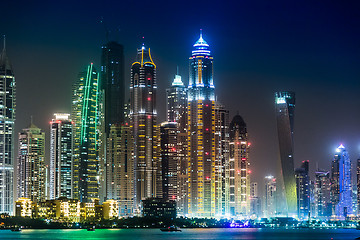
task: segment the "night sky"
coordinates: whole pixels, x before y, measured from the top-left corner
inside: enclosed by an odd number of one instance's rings
[[[106,42],[105,27],[110,31],[109,39],[118,41],[125,46],[127,93],[130,80],[130,67],[136,56],[136,49],[144,42],[151,49],[153,60],[157,66],[159,122],[165,120],[165,89],[170,86],[178,65],[184,82],[188,83],[188,59],[191,54],[192,46],[199,37],[199,29],[203,29],[203,37],[210,45],[214,59],[214,82],[218,100],[229,108],[231,119],[238,111],[246,122],[252,147],[250,156],[253,179],[262,185],[265,175],[272,174],[278,177],[278,149],[274,100],[274,91],[289,90],[296,92],[295,126],[295,167],[299,166],[301,161],[308,159],[313,172],[317,162],[319,167],[328,170],[336,147],[342,142],[349,151],[353,165],[360,154],[360,40],[360,6],[358,1],[171,1],[162,2],[122,0],[118,1],[85,1],[78,3],[67,1],[7,1],[1,4],[0,25],[0,34],[6,34],[7,52],[14,69],[17,85],[17,110],[16,133],[29,125],[31,114],[35,124],[45,130],[49,140],[49,123],[54,112],[71,112],[72,84],[86,65],[92,62],[100,69],[101,45]],[[47,142],[47,156],[49,156],[49,142]],[[99,22],[103,18],[106,26]]]

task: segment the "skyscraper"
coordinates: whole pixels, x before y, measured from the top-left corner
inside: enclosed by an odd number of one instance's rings
[[[163,198],[169,200],[177,200],[178,196],[177,197],[178,191],[178,181],[177,177],[178,171],[178,165],[179,161],[177,151],[177,122],[162,122],[160,128],[160,153],[162,173],[162,182]]]
[[[215,167],[215,209],[216,215],[221,216],[225,216],[230,213],[229,206],[230,177],[229,150],[229,110],[223,105],[218,102],[215,102]]]
[[[357,198],[358,214],[360,214],[360,159],[357,159]]]
[[[188,164],[187,151],[187,89],[181,79],[181,75],[176,74],[171,86],[167,91],[167,122],[177,122],[178,133],[177,134],[177,146],[176,146],[178,161],[178,169],[177,178],[178,182],[177,205],[177,211],[178,215],[183,215],[187,214],[187,206],[188,208],[187,195],[188,190],[187,181],[188,180],[187,171]]]
[[[101,71],[101,88],[104,92],[104,115],[105,131],[108,136],[111,124],[119,124],[124,122],[124,107],[125,91],[124,68],[124,54],[123,45],[113,41],[112,41],[102,46]]]
[[[14,168],[14,126],[15,120],[16,98],[16,84],[14,75],[11,64],[6,54],[5,39],[4,37],[4,47],[2,52],[0,55],[0,92],[1,90],[0,99],[0,213],[4,213],[13,214],[14,196],[13,182]]]
[[[317,218],[327,218],[331,216],[332,212],[331,207],[330,194],[331,186],[330,179],[330,175],[328,171],[318,170],[315,173],[315,211],[314,216]]]
[[[56,199],[61,197],[65,197],[71,199],[73,195],[72,192],[73,191],[72,180],[73,171],[72,166],[72,159],[73,153],[72,146],[73,140],[72,136],[73,126],[72,122],[69,118],[70,114],[66,114],[54,113],[55,118],[51,121],[50,134],[50,188],[50,199]]]
[[[135,194],[135,208],[139,211],[141,200],[148,198],[157,196],[157,191],[156,187],[157,183],[156,181],[158,174],[158,134],[157,123],[156,100],[156,91],[157,87],[156,80],[156,66],[151,57],[150,48],[146,48],[144,45],[139,49],[137,51],[137,60],[132,64],[131,71],[130,96],[130,112],[131,124],[133,132],[134,140]]]
[[[277,216],[276,215],[276,210],[277,206],[276,201],[276,190],[277,192],[276,183],[276,178],[275,178],[272,176],[266,176],[265,179],[265,191],[264,212],[264,216],[268,218]]]
[[[250,145],[248,141],[248,136],[246,124],[243,119],[240,115],[235,115],[230,124],[230,214],[234,216],[248,216],[250,213],[250,183],[249,168],[250,164],[249,159],[249,149]]]
[[[310,191],[309,166],[309,162],[310,161],[307,160],[303,161],[301,167],[296,169],[295,172],[296,178],[297,200],[298,218],[301,219],[307,219],[309,214],[310,208]]]
[[[74,146],[73,181],[74,189],[73,196],[81,201],[88,202],[97,198],[99,198],[99,160],[98,156],[99,140],[99,103],[101,98],[99,90],[99,77],[92,63],[91,63],[85,72],[81,72],[73,87],[73,92],[72,111],[71,118],[74,122]]]
[[[296,185],[294,169],[294,156],[293,158],[294,150],[293,138],[294,128],[294,121],[295,99],[295,92],[275,92],[275,100],[277,123],[277,127],[280,153],[281,169],[283,180],[286,200],[287,206],[287,213],[290,215],[297,215],[297,200]]]
[[[331,195],[333,207],[333,213],[337,218],[344,219],[349,215],[353,214],[352,201],[352,195],[351,172],[351,164],[350,159],[348,153],[342,143],[336,150],[336,154],[334,155],[334,159],[332,163],[331,178]]]
[[[18,198],[23,198],[23,197],[31,199],[32,202],[38,203],[46,200],[46,189],[45,150],[45,133],[39,128],[32,123],[28,128],[22,130],[19,134],[18,162],[18,176],[17,180],[18,192]]]
[[[110,131],[107,143],[108,144],[107,148],[106,185],[106,191],[107,199],[118,200],[119,212],[120,217],[127,217],[133,215],[134,207],[134,178],[133,149],[133,138],[130,126],[127,123],[122,125],[112,124],[110,128]]]
[[[200,37],[193,46],[192,56],[189,59],[189,66],[188,107],[187,106],[188,114],[188,179],[188,216],[211,217],[215,216],[215,125],[215,97],[213,79],[213,58],[210,51],[209,46],[200,33]]]
[[[250,187],[250,215],[254,217],[260,217],[261,215],[261,201],[258,192],[258,183],[256,182],[251,182]]]

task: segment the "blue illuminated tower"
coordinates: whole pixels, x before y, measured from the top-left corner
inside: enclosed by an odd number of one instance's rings
[[[0,170],[0,213],[4,213],[13,214],[14,194],[13,184],[14,164],[14,126],[15,120],[16,98],[16,87],[15,78],[10,61],[9,60],[6,53],[5,42],[5,36],[4,38],[4,47],[2,52],[0,55],[0,111]]]
[[[213,79],[213,58],[210,51],[209,46],[200,33],[200,37],[193,46],[192,56],[189,59],[189,69],[188,104],[188,189],[188,212],[189,216],[206,217],[210,217],[215,216],[215,97]]]
[[[287,213],[291,216],[295,216],[297,213],[297,199],[296,184],[294,168],[294,156],[293,158],[294,150],[293,136],[294,130],[294,121],[295,99],[295,92],[275,92],[275,104],[276,110],[277,126],[279,145],[280,152],[281,170],[283,178],[284,187],[287,206]]]
[[[351,162],[348,153],[342,143],[336,150],[336,154],[334,155],[334,159],[332,163],[332,173],[331,180],[332,188],[331,192],[332,196],[332,201],[334,212],[337,218],[341,219],[345,219],[348,215],[353,214],[352,201],[352,195],[351,172]]]

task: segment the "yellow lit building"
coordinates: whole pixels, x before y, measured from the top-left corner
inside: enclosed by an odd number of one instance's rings
[[[32,202],[30,199],[26,198],[20,198],[16,201],[15,214],[17,216],[23,217],[27,217],[31,218],[32,216]]]

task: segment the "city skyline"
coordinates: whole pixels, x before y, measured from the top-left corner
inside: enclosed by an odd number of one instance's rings
[[[223,39],[216,39],[216,34],[223,33],[217,26],[210,23],[199,22],[194,26],[186,26],[187,30],[182,27],[179,33],[186,37],[187,41],[177,40],[173,30],[161,41],[157,41],[154,34],[146,33],[142,28],[136,32],[145,32],[145,42],[150,44],[154,52],[155,61],[160,66],[158,99],[165,101],[165,89],[169,86],[176,72],[176,65],[180,65],[180,70],[184,83],[188,84],[187,64],[186,60],[191,50],[190,46],[196,38],[199,28],[204,28],[208,41],[214,49],[216,58],[214,74],[217,80],[216,91],[219,98],[230,110],[230,117],[234,116],[237,110],[247,123],[252,149],[250,156],[252,160],[252,168],[260,169],[264,163],[268,172],[262,171],[253,173],[256,177],[256,181],[260,182],[263,176],[269,174],[280,177],[272,163],[277,160],[278,150],[276,143],[275,109],[271,104],[275,90],[294,90],[297,95],[298,106],[296,111],[295,136],[295,166],[299,166],[300,161],[309,159],[313,172],[317,161],[322,169],[330,170],[329,165],[332,159],[332,151],[342,142],[349,149],[351,161],[355,161],[359,154],[359,137],[355,134],[360,127],[355,124],[360,113],[349,111],[358,105],[358,100],[351,101],[355,87],[351,88],[358,75],[356,71],[352,69],[350,64],[345,67],[338,59],[337,63],[345,77],[327,68],[333,74],[325,75],[315,71],[307,81],[304,71],[298,77],[299,69],[293,66],[281,68],[285,71],[280,74],[280,67],[266,64],[267,68],[275,67],[272,70],[264,73],[264,66],[260,64],[256,67],[243,63],[248,61],[261,62],[261,58],[256,58],[258,51],[251,58],[248,51],[257,46],[257,42],[242,42],[245,37],[255,37],[243,34],[244,38],[238,38],[241,42],[236,44],[236,51],[242,52],[240,60],[243,64],[240,70],[234,71],[233,67],[225,58],[227,49],[224,42],[234,40],[235,30],[228,31],[224,34]],[[7,50],[8,56],[15,67],[14,71],[17,79],[17,85],[20,91],[17,111],[20,115],[17,120],[15,133],[27,126],[30,114],[34,116],[34,120],[42,129],[46,130],[47,140],[49,136],[48,125],[53,112],[70,112],[70,102],[63,97],[53,98],[59,100],[44,101],[49,94],[71,95],[71,83],[75,80],[78,71],[93,59],[100,59],[100,46],[107,41],[102,37],[90,42],[89,53],[84,53],[85,47],[80,48],[74,67],[67,67],[68,71],[62,67],[61,71],[66,72],[66,77],[61,76],[63,81],[57,93],[52,92],[51,86],[59,83],[50,81],[48,77],[33,77],[38,74],[36,70],[28,71],[20,66],[32,65],[34,69],[41,69],[26,60],[28,55],[20,55],[16,48],[20,46],[30,46],[31,42],[39,52],[37,57],[44,56],[43,50],[54,48],[58,42],[50,43],[46,37],[41,40],[31,35],[26,45],[19,42],[21,31],[17,32],[4,26],[4,32],[8,37]],[[352,57],[359,50],[354,42],[350,41],[349,45],[343,50],[338,44],[319,38],[317,42],[319,44],[321,39],[331,46],[331,42],[339,47],[333,52],[325,51],[324,55],[314,49],[317,45],[310,45],[309,51],[314,51],[315,59],[322,56],[320,63],[324,64],[327,60],[326,56],[330,58],[335,54],[346,57],[339,57],[342,62],[357,63]],[[134,47],[138,47],[142,41],[138,35],[131,31],[131,37],[118,41],[125,46],[126,53],[133,52]],[[163,51],[170,48],[158,47],[168,40],[174,40],[181,50],[185,49],[184,54],[174,54],[175,57],[168,57]],[[23,94],[26,88],[34,89],[35,83],[42,85],[49,91],[37,96]],[[159,118],[158,123],[165,119],[166,112],[164,104],[159,104],[158,108]],[[341,119],[333,113],[342,106],[347,114],[347,118]],[[133,54],[126,54],[125,69],[128,71],[128,62],[133,60]],[[331,25],[335,29],[329,28],[327,34],[342,32],[335,26]],[[26,106],[25,98],[34,99],[33,106]],[[264,89],[259,89],[248,82],[264,84]],[[344,43],[359,32],[354,31],[353,35],[344,35]],[[243,97],[236,96],[232,89],[240,89]],[[234,73],[240,73],[237,81],[230,81]],[[268,43],[277,39],[259,39],[257,41]],[[55,50],[54,54],[61,59],[67,56],[68,52],[62,56]],[[264,59],[271,58],[271,54],[267,50],[264,54]],[[329,17],[334,9],[333,5],[325,14]],[[293,44],[284,46],[285,50],[292,50]],[[332,79],[330,86],[325,86],[326,79]],[[320,18],[316,18],[315,25],[321,25]],[[94,19],[94,24],[101,33],[100,26]],[[38,46],[42,42],[47,40],[49,45]],[[319,76],[319,80],[310,85],[311,79],[315,79]],[[247,107],[243,102],[251,102],[252,108]],[[305,134],[306,130],[314,132],[310,139],[309,134]],[[129,76],[128,72],[125,77],[125,83],[129,82]],[[311,122],[308,118],[309,112],[313,111]],[[31,48],[21,48],[28,54]],[[54,65],[58,66],[59,59],[54,59]],[[53,67],[51,63],[47,63],[50,72]],[[257,99],[253,98],[254,93],[261,97]],[[295,18],[288,17],[291,21],[296,23]],[[300,35],[286,38],[292,40]],[[187,31],[191,31],[191,34],[182,34]],[[291,56],[298,60],[298,55]],[[68,32],[69,36],[77,36]],[[332,98],[336,92],[338,97]],[[271,156],[269,161],[265,155]],[[288,73],[295,69],[294,74]],[[305,25],[310,23],[305,20]],[[351,24],[346,26],[351,29]],[[295,29],[293,33],[299,33]],[[48,36],[44,32],[42,36]],[[99,62],[95,65],[99,68]],[[339,82],[334,78],[340,78]],[[69,46],[75,47],[68,42]],[[328,123],[323,126],[322,122]],[[50,82],[44,84],[45,80]],[[262,119],[263,114],[266,121]],[[275,42],[274,46],[279,47]],[[313,65],[317,66],[314,60]],[[353,50],[351,54],[348,50]],[[311,70],[315,70],[306,65]],[[247,73],[251,77],[246,77]],[[274,80],[278,78],[284,80]],[[288,83],[286,79],[291,79]],[[316,146],[315,151],[312,146]],[[231,89],[228,85],[232,85]],[[243,91],[244,87],[247,91]]]

